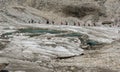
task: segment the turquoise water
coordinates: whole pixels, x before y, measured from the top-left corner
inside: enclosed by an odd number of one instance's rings
[[[13,32],[10,32],[2,34],[3,36],[8,35],[12,35]]]
[[[22,33],[49,33],[54,34],[65,33],[66,31],[53,30],[43,29],[19,29],[19,32]]]
[[[10,32],[2,34],[2,36],[4,36],[8,35],[6,36],[11,35],[14,33],[31,33],[33,37],[35,34],[35,36],[38,35],[45,33],[56,34],[63,33],[67,32],[65,31],[54,30],[42,29],[19,29],[18,31],[14,32]]]
[[[60,34],[62,35],[58,35],[58,36],[63,37],[79,37],[83,34],[77,33],[67,33],[68,32],[66,31],[55,30],[41,29],[19,29],[19,30],[15,32],[11,32],[3,34],[4,35],[12,35],[14,33],[31,33],[34,37],[34,33],[36,35],[47,33],[54,34]],[[67,34],[62,34],[60,33],[65,33]]]
[[[94,46],[99,44],[101,44],[96,41],[91,40],[87,40],[87,44],[91,46]]]
[[[66,33],[68,34],[63,34],[58,36],[65,37],[79,37],[83,35],[79,33]]]

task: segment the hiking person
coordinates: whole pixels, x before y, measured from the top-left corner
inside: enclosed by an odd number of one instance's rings
[[[93,26],[96,26],[95,22],[94,24],[93,22]]]
[[[53,24],[56,22],[52,21],[52,25]]]
[[[31,19],[31,23],[34,23],[34,21],[35,20]]]
[[[63,25],[63,22],[61,22],[61,25]]]
[[[74,26],[76,26],[76,22],[74,22]]]
[[[87,25],[90,26],[90,24]]]
[[[78,26],[80,26],[80,22],[78,22]]]
[[[48,21],[47,19],[46,24],[49,24],[49,20]]]
[[[68,25],[68,22],[66,20],[66,25]]]

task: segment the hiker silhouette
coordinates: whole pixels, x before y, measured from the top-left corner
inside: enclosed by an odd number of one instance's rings
[[[66,20],[66,25],[68,25],[68,22]]]
[[[80,26],[80,22],[78,22],[78,26]]]
[[[53,24],[56,22],[52,21],[52,25]]]
[[[74,26],[76,26],[76,22],[74,22]]]
[[[49,20],[48,21],[47,19],[46,24],[49,24]]]

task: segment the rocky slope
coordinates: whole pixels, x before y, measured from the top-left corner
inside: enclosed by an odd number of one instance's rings
[[[40,18],[33,17],[36,15],[38,16],[36,17],[44,17],[44,18],[49,20],[52,21],[52,20],[56,22],[56,24],[61,23],[62,20],[63,24],[66,20],[69,24],[73,24],[75,22],[83,21],[85,23],[89,22],[90,24],[89,20],[90,21],[94,22],[98,24],[100,21],[100,23],[105,21],[109,21],[111,22],[112,20],[113,24],[117,24],[119,22],[120,18],[119,15],[120,17],[120,7],[119,9],[120,5],[119,6],[120,2],[119,0],[66,0],[68,1],[64,0],[50,0],[52,1],[44,0],[19,0],[21,1],[17,0],[1,0],[0,5],[1,5],[0,7],[1,9],[5,9],[6,7],[8,13],[10,12],[7,7],[14,6],[12,9],[15,9],[11,12],[15,13],[13,12],[18,13],[14,10],[18,10],[23,12],[25,11],[26,13],[26,9],[33,12],[35,12],[31,14],[35,14],[34,16],[30,15],[30,12],[28,18],[22,18],[25,19],[29,20],[32,16],[35,21],[39,19]],[[23,7],[17,7],[19,6],[25,6]],[[21,19],[21,17],[18,17],[18,19]],[[27,12],[28,14],[28,11]]]

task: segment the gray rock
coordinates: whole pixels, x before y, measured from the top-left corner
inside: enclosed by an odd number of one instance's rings
[[[0,71],[4,69],[5,67],[9,65],[9,63],[7,59],[5,58],[0,58]]]

